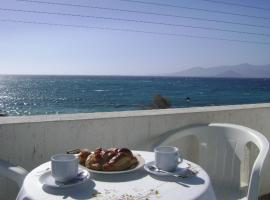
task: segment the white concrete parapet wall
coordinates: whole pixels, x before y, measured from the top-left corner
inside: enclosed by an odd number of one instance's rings
[[[262,133],[270,140],[270,104],[253,104],[251,105],[221,106],[178,109],[132,111],[101,113],[78,114],[62,115],[33,116],[25,117],[6,117],[0,118],[0,159],[8,160],[12,163],[23,167],[30,170],[42,163],[48,161],[52,154],[60,153],[70,149],[86,147],[93,150],[97,147],[112,147],[116,146],[142,150],[152,150],[152,146],[162,134],[170,130],[195,124],[205,124],[214,122],[239,124],[256,130]],[[14,184],[4,178],[0,178],[0,199],[13,199],[16,195],[17,189]],[[261,190],[263,194],[270,193],[270,158],[268,155],[263,171]],[[192,152],[187,142],[183,145],[187,152]]]

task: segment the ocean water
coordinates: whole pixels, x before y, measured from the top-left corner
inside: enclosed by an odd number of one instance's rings
[[[60,114],[63,113],[80,113],[110,111],[139,110],[149,108],[156,94],[160,94],[168,98],[171,102],[173,108],[221,105],[228,105],[270,102],[270,79],[250,79],[192,78],[154,77],[127,77],[105,76],[0,76],[0,109],[13,116],[20,115]],[[192,101],[186,102],[188,96]]]

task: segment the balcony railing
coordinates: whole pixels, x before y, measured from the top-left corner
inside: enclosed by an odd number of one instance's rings
[[[101,113],[63,115],[34,116],[26,117],[6,117],[0,118],[0,158],[30,170],[44,162],[49,160],[50,155],[81,147],[86,147],[90,149],[94,149],[100,146],[106,148],[114,146],[124,146],[132,149],[147,150],[152,150],[153,145],[162,137],[162,134],[170,130],[196,124],[205,124],[214,122],[221,123],[231,123],[238,124],[252,128],[262,133],[269,139],[270,137],[270,104],[254,104],[250,105],[224,106],[178,109],[154,110]],[[0,199],[14,199],[17,191],[15,184],[0,177]],[[181,146],[182,154],[189,159],[196,161],[196,154],[192,146],[194,142],[191,138],[186,138],[185,141],[176,141],[176,145]],[[270,157],[268,156],[263,169],[262,174],[261,195],[270,193],[270,174],[268,173],[270,165]],[[245,175],[242,180],[245,181]]]

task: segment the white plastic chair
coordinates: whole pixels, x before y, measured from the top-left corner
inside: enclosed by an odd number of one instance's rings
[[[22,187],[23,181],[25,177],[28,173],[28,171],[23,168],[22,167],[13,165],[6,161],[0,159],[0,176],[5,177],[15,182],[19,187],[20,189],[21,185]]]
[[[162,135],[162,140],[155,146],[166,146],[186,136],[192,136],[197,139],[198,145],[198,157],[195,161],[207,171],[211,179],[217,199],[224,199],[228,200],[235,199],[257,200],[259,195],[260,173],[269,149],[269,143],[265,136],[258,132],[249,128],[238,125],[215,123],[210,124],[194,126],[183,129],[173,130]],[[251,143],[255,144],[259,151],[258,155],[253,163],[248,159],[247,152],[247,146]],[[244,179],[246,179],[246,185],[243,185]],[[244,187],[248,190],[243,191]],[[179,146],[180,150],[181,152],[181,146]]]

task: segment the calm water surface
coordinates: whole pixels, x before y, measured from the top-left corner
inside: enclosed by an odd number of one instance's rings
[[[6,112],[10,115],[28,115],[49,114],[72,113],[131,110],[146,109],[151,105],[154,95],[160,94],[170,99],[173,107],[189,107],[200,106],[223,105],[244,104],[253,103],[270,102],[270,79],[226,79],[204,78],[180,78],[158,77],[121,77],[99,76],[0,76],[0,109]],[[190,103],[186,102],[186,97],[190,97]]]

